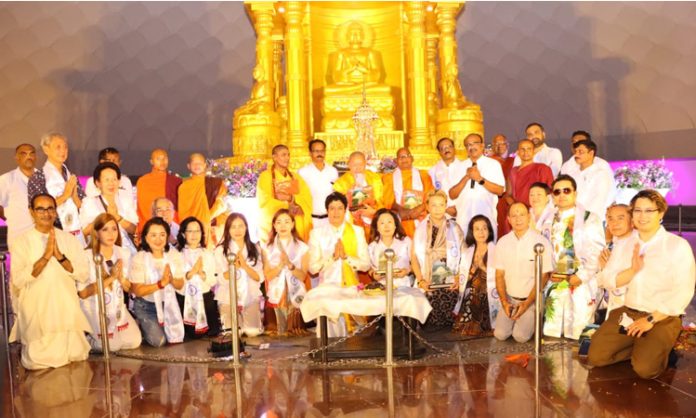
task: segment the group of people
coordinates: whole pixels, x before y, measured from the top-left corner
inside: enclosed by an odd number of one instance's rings
[[[19,316],[12,336],[23,344],[22,361],[26,368],[56,367],[101,349],[97,314],[95,254],[101,254],[104,261],[100,268],[107,294],[108,331],[111,349],[136,348],[142,340],[155,347],[205,335],[215,335],[230,324],[228,255],[235,254],[240,331],[250,336],[262,334],[269,323],[279,334],[303,332],[304,324],[298,310],[307,291],[326,284],[345,287],[386,281],[385,249],[395,250],[394,285],[421,289],[433,308],[424,327],[447,328],[465,336],[491,336],[523,342],[533,337],[535,316],[534,246],[543,244],[544,335],[576,339],[605,307],[607,319],[593,338],[588,362],[600,366],[631,358],[638,375],[652,378],[666,368],[667,356],[679,333],[681,315],[693,296],[696,274],[693,253],[686,241],[665,231],[660,224],[668,205],[656,191],[642,191],[627,205],[613,204],[613,173],[587,132],[577,130],[571,137],[573,156],[564,164],[560,150],[546,146],[543,126],[532,122],[511,157],[505,136],[494,136],[491,156],[486,156],[483,136],[473,133],[464,138],[467,160],[458,160],[453,139],[443,137],[436,143],[441,160],[428,171],[413,168],[413,157],[406,146],[396,151],[397,170],[384,176],[368,170],[365,154],[353,152],[343,175],[325,161],[326,144],[317,138],[308,142],[311,163],[295,172],[290,169],[291,151],[283,144],[272,148],[272,165],[258,177],[259,242],[253,242],[248,220],[240,213],[225,214],[223,181],[206,176],[206,158],[192,153],[188,165],[191,175],[186,181],[168,172],[167,153],[159,148],[151,153],[152,171],[139,179],[134,193],[129,179],[121,173],[118,150],[104,149],[85,192],[65,165],[68,154],[67,138],[59,134],[47,134],[40,143],[48,159],[43,169],[35,169],[35,147],[24,143],[16,149],[17,169],[0,177],[0,203],[8,220],[13,298]],[[329,336],[343,336],[366,318],[344,315],[329,324]]]

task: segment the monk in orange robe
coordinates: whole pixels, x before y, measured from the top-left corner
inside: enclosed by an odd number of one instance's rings
[[[364,230],[366,239],[369,239],[372,218],[378,209],[384,207],[383,198],[384,188],[382,180],[380,175],[366,169],[366,158],[362,152],[356,151],[350,155],[348,163],[349,171],[343,174],[334,184],[334,190],[344,194],[348,200],[348,205],[352,218],[352,223],[357,226],[361,226]]]
[[[205,156],[199,153],[192,153],[189,158],[187,166],[191,173],[191,177],[183,181],[178,191],[178,213],[181,220],[191,216],[195,217],[203,223],[208,246],[215,245],[217,241],[215,234],[211,233],[216,223],[216,217],[223,214],[226,208],[223,199],[227,194],[227,190],[222,179],[206,176],[207,164]]]
[[[396,155],[398,168],[392,173],[385,174],[382,178],[384,185],[384,207],[391,209],[399,215],[403,227],[407,235],[412,238],[416,228],[416,223],[426,217],[427,211],[423,197],[430,191],[434,189],[431,178],[426,171],[413,168],[413,157],[408,148],[404,147],[398,150]]]
[[[280,144],[272,148],[272,155],[273,165],[260,174],[257,185],[257,198],[261,214],[261,218],[259,223],[261,238],[265,243],[268,239],[272,226],[272,218],[279,209],[288,209],[295,220],[295,225],[298,235],[304,242],[308,241],[312,223],[312,198],[310,190],[305,181],[297,173],[293,173],[289,168],[290,154],[287,146]]]
[[[178,198],[178,187],[181,185],[182,181],[179,177],[168,172],[168,155],[166,151],[162,149],[154,149],[151,154],[150,163],[152,168],[151,172],[144,175],[139,178],[136,185],[137,191],[137,212],[139,220],[138,227],[138,232],[140,232],[145,223],[152,217],[152,205],[155,199],[161,197],[165,197],[172,201],[176,209]],[[177,221],[176,214],[173,220]]]

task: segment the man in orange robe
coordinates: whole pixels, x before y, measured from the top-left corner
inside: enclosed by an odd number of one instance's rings
[[[178,191],[178,213],[181,220],[191,216],[195,217],[202,222],[208,246],[215,245],[217,241],[216,237],[211,232],[215,218],[225,212],[225,205],[223,198],[227,195],[227,190],[222,179],[206,176],[207,164],[205,157],[199,153],[194,153],[189,156],[188,168],[191,173],[191,177],[183,181]]]
[[[139,178],[136,185],[137,191],[137,212],[139,221],[138,228],[138,232],[140,232],[145,223],[152,217],[152,205],[155,199],[159,197],[165,197],[172,201],[176,209],[178,198],[178,188],[182,182],[180,178],[168,172],[168,156],[166,151],[162,149],[156,149],[152,151],[150,161],[152,168],[151,172],[144,175]]]
[[[385,174],[382,179],[384,184],[384,207],[391,209],[399,215],[403,227],[407,235],[412,238],[418,222],[426,217],[427,211],[423,197],[434,188],[432,181],[427,171],[413,168],[413,157],[408,148],[404,147],[398,150],[396,155],[398,168],[392,173]]]
[[[257,185],[257,200],[261,211],[260,228],[260,237],[262,241],[267,242],[272,226],[272,220],[276,212],[280,209],[288,209],[293,217],[298,235],[304,242],[308,241],[312,223],[312,196],[309,188],[301,176],[289,170],[290,153],[287,146],[281,144],[275,146],[272,150],[273,165],[260,174]]]

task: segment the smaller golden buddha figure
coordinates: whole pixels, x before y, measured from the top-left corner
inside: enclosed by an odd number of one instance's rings
[[[270,82],[266,76],[264,71],[261,65],[257,65],[253,71],[253,76],[255,83],[252,88],[249,100],[235,112],[237,115],[263,113],[272,111],[271,94],[271,89]]]
[[[443,76],[443,86],[442,88],[444,107],[452,109],[460,109],[466,107],[467,101],[462,92],[461,86],[458,77],[458,69],[456,63],[453,62],[447,65],[445,73]]]

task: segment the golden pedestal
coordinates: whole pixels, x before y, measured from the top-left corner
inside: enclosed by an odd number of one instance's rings
[[[394,157],[399,147],[408,146],[415,158],[414,166],[427,169],[440,159],[434,145],[442,135],[454,138],[460,156],[464,153],[462,139],[470,132],[484,133],[480,106],[467,102],[458,79],[457,49],[455,33],[457,16],[463,11],[463,1],[439,2],[344,2],[254,1],[244,3],[257,35],[255,82],[248,102],[235,112],[233,126],[233,161],[243,161],[251,158],[268,159],[273,145],[285,143],[292,154],[291,167],[296,168],[310,161],[306,143],[314,137],[327,142],[327,161],[344,160],[356,149],[357,134],[353,117],[363,101],[363,89],[367,101],[376,114],[373,136],[377,155]]]

